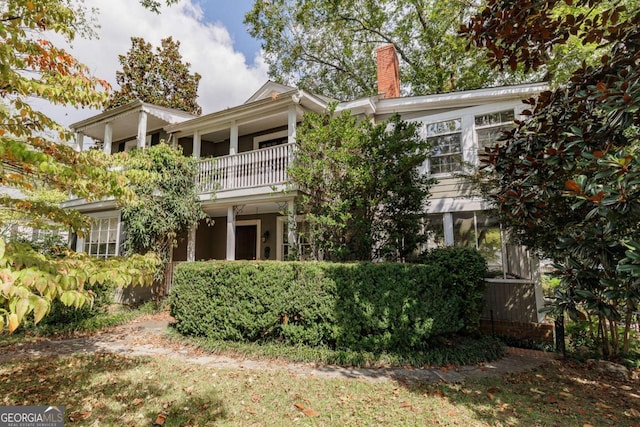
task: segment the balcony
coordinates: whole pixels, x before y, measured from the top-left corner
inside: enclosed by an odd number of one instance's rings
[[[196,184],[199,194],[277,185],[286,183],[288,179],[287,169],[292,158],[295,144],[289,143],[252,151],[220,157],[203,159],[198,162],[198,174],[196,178]]]

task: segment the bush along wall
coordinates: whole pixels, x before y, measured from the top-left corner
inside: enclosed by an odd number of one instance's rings
[[[474,303],[482,298],[484,288],[483,271],[474,278],[465,273],[464,280],[456,283],[456,270],[438,264],[348,263],[262,262],[212,262],[181,263],[176,269],[170,302],[171,313],[177,320],[176,327],[180,333],[223,340],[262,342],[277,341],[295,345],[301,344],[357,351],[388,352],[426,349],[430,337],[477,329],[482,306]]]

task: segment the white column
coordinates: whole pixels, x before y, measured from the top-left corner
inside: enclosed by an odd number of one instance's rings
[[[103,151],[108,154],[111,154],[112,150],[112,139],[113,127],[112,122],[107,122],[105,125],[104,134],[104,138]]]
[[[147,113],[144,111],[140,111],[139,114],[138,120],[137,143],[137,147],[143,149],[145,148],[146,141],[147,125]]]
[[[229,153],[230,155],[237,154],[238,152],[238,139],[239,141],[238,128],[237,123],[234,121],[231,122],[230,133],[230,140]]]
[[[296,141],[296,137],[297,115],[297,105],[290,105],[288,112],[288,143],[292,143]]]
[[[443,216],[444,238],[446,246],[453,246],[454,244],[453,217],[451,213],[444,213]]]
[[[75,142],[74,149],[79,152],[83,150],[84,136],[85,135],[81,132],[76,132],[76,138]]]
[[[287,202],[287,225],[288,235],[287,235],[290,251],[294,253],[297,258],[300,254],[299,251],[300,249],[298,245],[297,232],[297,225],[295,208],[295,204],[293,199],[288,201]]]
[[[235,260],[235,254],[236,232],[235,222],[236,222],[234,207],[232,206],[228,208],[227,215],[227,230],[226,253],[226,260]]]
[[[188,232],[187,249],[187,261],[195,261],[196,243],[196,238],[197,224],[190,228]]]
[[[196,130],[194,133],[193,138],[193,149],[192,156],[195,158],[200,158],[201,154],[201,136],[200,131]]]

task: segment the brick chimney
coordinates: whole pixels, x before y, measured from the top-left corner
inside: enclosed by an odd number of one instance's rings
[[[391,44],[386,44],[376,49],[377,69],[378,93],[380,95],[384,98],[396,98],[400,97],[399,61],[394,46]]]

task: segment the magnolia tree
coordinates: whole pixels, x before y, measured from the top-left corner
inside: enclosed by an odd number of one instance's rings
[[[197,115],[201,114],[201,107],[196,103],[198,85],[201,77],[198,73],[191,74],[189,70],[190,64],[182,62],[182,57],[179,51],[180,43],[169,37],[161,40],[161,46],[154,52],[151,44],[139,37],[131,37],[132,47],[126,55],[120,55],[119,60],[122,66],[122,70],[116,72],[116,79],[120,88],[112,93],[107,103],[107,108],[113,108],[137,100],[171,108],[179,109]]]
[[[14,221],[19,214],[23,225],[56,224],[80,235],[88,229],[88,219],[75,211],[62,209],[50,199],[29,197],[31,191],[53,189],[91,201],[110,196],[123,200],[133,198],[133,193],[126,188],[126,177],[109,171],[110,160],[98,151],[77,152],[70,148],[71,133],[41,112],[31,107],[30,101],[37,97],[54,104],[76,107],[100,108],[104,103],[109,84],[89,74],[89,70],[65,50],[48,41],[54,33],[68,41],[73,40],[77,33],[84,34],[91,32],[82,2],[71,0],[8,0],[0,3],[0,185],[26,192],[26,197],[12,196],[15,192],[0,195],[0,206]],[[92,285],[108,281],[121,285],[150,283],[157,259],[154,255],[130,257],[126,259],[98,260],[62,249],[58,256],[43,255],[24,243],[0,241],[0,329],[6,327],[13,332],[30,312],[37,323],[48,311],[52,300],[60,300],[63,304],[78,307],[92,302]],[[143,1],[150,7],[159,7],[156,1]]]
[[[489,50],[489,63],[500,69],[536,69],[544,64],[553,48],[576,39],[585,44],[596,44],[601,55],[599,63],[594,66],[583,65],[575,70],[571,78],[557,89],[527,101],[529,107],[523,114],[528,117],[504,137],[505,141],[487,149],[483,158],[486,195],[496,204],[503,223],[509,226],[519,241],[556,262],[562,282],[554,301],[556,313],[568,312],[573,318],[586,317],[593,320],[591,332],[603,354],[613,356],[628,352],[631,326],[640,298],[640,167],[638,160],[640,113],[640,13],[633,1],[628,3],[631,8],[588,0],[565,1],[549,0],[532,2],[489,0],[486,9],[462,29],[472,45]]]

